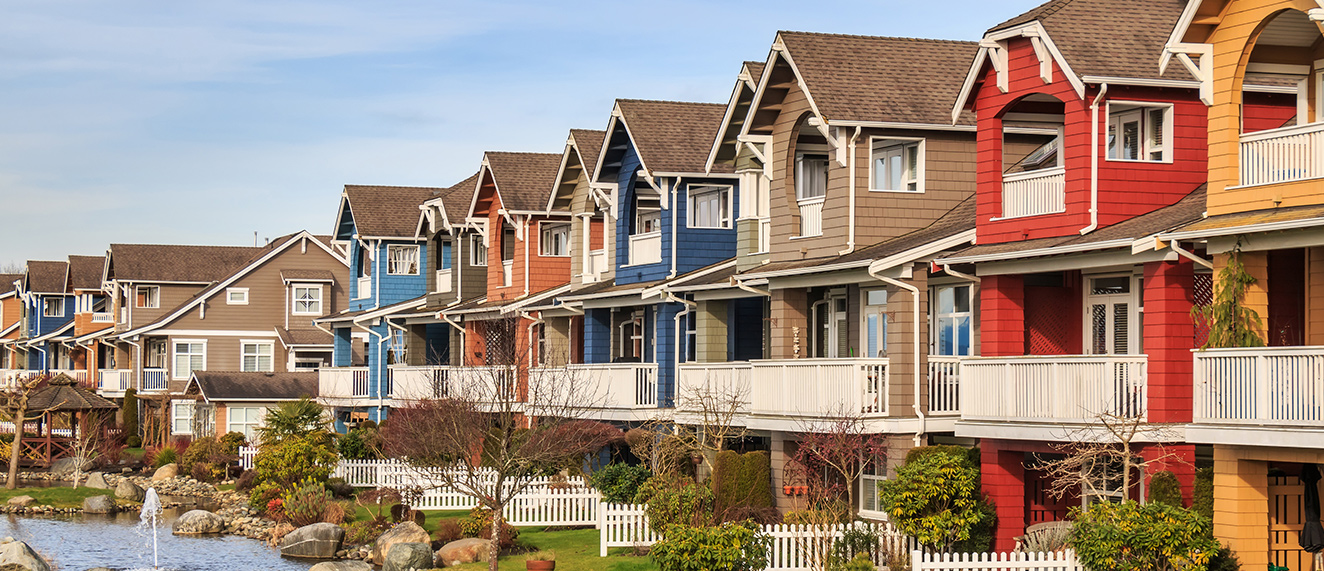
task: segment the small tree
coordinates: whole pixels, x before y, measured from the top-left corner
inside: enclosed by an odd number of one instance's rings
[[[121,410],[122,412],[122,431],[125,435],[125,444],[132,448],[136,448],[142,446],[138,416],[138,408],[139,404],[135,389],[129,388],[124,391],[124,398]]]
[[[1051,445],[1064,454],[1060,457],[1038,457],[1038,467],[1046,473],[1051,482],[1049,492],[1055,499],[1077,492],[1089,496],[1111,496],[1120,492],[1123,498],[1129,498],[1132,490],[1139,484],[1138,477],[1157,467],[1164,467],[1174,464],[1190,464],[1185,458],[1167,450],[1163,443],[1180,440],[1171,425],[1147,423],[1143,414],[1123,415],[1111,413],[1102,413],[1095,416],[1096,422],[1090,426],[1072,431],[1064,437],[1067,443]],[[1152,442],[1150,449],[1156,451],[1147,460],[1137,455],[1139,442]]]
[[[917,454],[896,470],[896,478],[884,482],[880,490],[880,500],[890,519],[902,532],[914,536],[921,544],[931,549],[946,552],[956,543],[970,539],[972,530],[988,516],[981,504],[979,494],[979,469],[971,463],[966,455],[943,451],[939,453]]]
[[[326,439],[329,443],[330,435],[330,423],[322,406],[306,396],[298,400],[282,402],[277,406],[268,410],[265,416],[263,425],[256,429],[263,445],[273,445],[291,437],[309,437]]]
[[[1206,323],[1209,330],[1207,339],[1202,348],[1262,347],[1265,343],[1261,333],[1263,326],[1261,318],[1255,311],[1244,304],[1244,299],[1249,287],[1258,281],[1245,268],[1240,260],[1241,242],[1239,238],[1233,250],[1228,256],[1227,263],[1218,273],[1213,300],[1210,305],[1193,307],[1191,311],[1193,317]]]
[[[732,442],[746,437],[750,432],[742,422],[749,405],[750,387],[747,382],[726,382],[722,380],[706,379],[702,385],[691,386],[679,391],[676,398],[676,408],[678,421],[673,428],[675,436],[694,455],[700,456],[710,473],[716,469],[715,458]]]
[[[31,410],[29,402],[34,394],[49,384],[50,379],[48,375],[41,374],[16,379],[12,385],[0,391],[0,414],[14,425],[14,437],[11,444],[11,450],[6,488],[12,490],[18,488],[18,475],[25,427],[26,422],[38,420],[51,409]]]
[[[858,511],[857,484],[875,463],[885,461],[887,446],[882,434],[868,430],[861,415],[842,407],[821,421],[803,424],[796,450],[787,467],[788,479],[802,482],[807,486],[809,497],[816,500],[845,499],[850,519],[854,519]]]
[[[1212,538],[1209,521],[1190,510],[1161,503],[1139,504],[1129,500],[1121,503],[1101,502],[1093,504],[1086,510],[1074,509],[1071,543],[1085,567],[1094,571],[1204,571],[1221,546]]]
[[[75,460],[73,482],[73,489],[77,488],[83,472],[83,466],[96,458],[102,445],[102,441],[105,437],[105,427],[103,417],[96,412],[83,415],[71,429],[74,431],[73,438],[70,443],[68,457]]]

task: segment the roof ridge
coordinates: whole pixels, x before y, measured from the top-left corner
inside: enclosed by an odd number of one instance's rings
[[[266,246],[227,245],[188,244],[153,243],[111,243],[110,247],[121,246],[164,247],[179,247],[202,248],[211,248],[260,249]],[[286,236],[280,236],[279,238]]]
[[[905,36],[884,36],[815,32],[791,30],[778,30],[777,35],[788,34],[806,36],[831,37],[858,39],[908,41],[930,43],[942,43],[962,45],[977,45],[978,41],[937,38],[928,38]]]
[[[727,104],[723,103],[696,102],[688,101],[666,100],[639,99],[633,98],[617,98],[616,102],[659,103],[676,104],[702,106],[719,106],[725,108]]]
[[[1043,21],[1051,17],[1070,4],[1074,0],[1050,0],[1014,17],[1004,21],[988,29],[986,33],[996,31],[1010,27],[1025,24],[1034,21]]]
[[[485,151],[485,154],[521,155],[548,155],[561,156],[562,153],[558,152],[545,152],[523,151]]]
[[[344,189],[355,188],[395,189],[408,190],[430,190],[447,187],[412,186],[396,185],[359,184],[358,184],[345,184]]]

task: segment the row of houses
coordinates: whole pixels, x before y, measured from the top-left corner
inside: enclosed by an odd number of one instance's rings
[[[1324,158],[1323,4],[1302,0],[1051,0],[970,42],[778,32],[765,60],[742,62],[725,104],[617,99],[603,130],[571,129],[559,153],[486,152],[473,175],[448,187],[345,186],[330,236],[297,233],[251,248],[112,244],[104,257],[32,262],[0,285],[4,369],[67,371],[114,399],[129,388],[160,398],[162,419],[178,434],[251,428],[265,403],[314,392],[334,413],[338,428],[388,417],[392,408],[488,367],[484,325],[516,318],[533,368],[577,371],[601,380],[595,417],[629,426],[684,407],[686,392],[723,383],[748,388],[734,419],[753,434],[741,445],[770,451],[779,503],[789,508],[780,469],[806,429],[845,411],[888,439],[887,453],[858,486],[873,486],[914,446],[939,443],[979,447],[984,491],[997,507],[996,549],[1009,550],[1027,525],[1062,519],[1073,505],[1144,491],[1096,490],[1055,500],[1039,460],[1110,415],[1169,427],[1137,442],[1138,455],[1180,459],[1150,468],[1175,472],[1189,502],[1197,464],[1215,469],[1215,532],[1249,564],[1311,565],[1289,532],[1303,490],[1293,477],[1304,463],[1324,463],[1319,438],[1324,421]],[[1216,275],[1235,258],[1254,279],[1243,302],[1260,316],[1262,348],[1199,350],[1210,332],[1191,310],[1212,301]],[[870,493],[861,493],[862,514],[878,514]]]

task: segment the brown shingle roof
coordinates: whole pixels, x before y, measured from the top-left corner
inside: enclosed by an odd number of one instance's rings
[[[539,211],[545,210],[555,179],[562,154],[556,153],[486,152],[486,159],[500,194],[502,205],[508,210]]]
[[[70,287],[74,289],[100,289],[105,262],[105,256],[82,256],[70,255],[69,259],[70,269]]]
[[[585,169],[591,171],[594,167],[601,151],[602,146],[606,136],[606,132],[601,130],[572,129],[570,132],[571,137],[585,165]]]
[[[475,173],[459,183],[445,189],[440,189],[432,192],[429,200],[439,200],[445,211],[447,217],[452,224],[462,223],[467,214],[477,184],[480,173]]]
[[[119,408],[115,403],[74,384],[67,384],[57,381],[37,391],[31,396],[28,404],[30,410],[75,411],[98,410],[111,410]]]
[[[344,190],[348,198],[355,225],[356,232],[361,236],[386,237],[414,237],[419,219],[419,211],[418,206],[431,197],[433,192],[447,190],[442,188],[359,185],[345,185]]]
[[[645,166],[652,172],[692,173],[704,173],[709,150],[720,126],[727,105],[723,104],[620,99],[616,101],[636,146],[636,150]],[[731,172],[731,167],[727,166],[719,172]],[[716,165],[713,171],[720,171]]]
[[[1324,205],[1309,205],[1303,206],[1274,208],[1210,216],[1173,230],[1180,233],[1193,232],[1209,232],[1214,235],[1219,231],[1237,228],[1253,227],[1257,225],[1292,222],[1302,222],[1324,218]],[[1254,231],[1254,228],[1246,228],[1247,231]]]
[[[68,261],[28,261],[25,289],[29,292],[36,293],[67,293]]]
[[[290,330],[278,327],[276,330],[283,344],[287,347],[298,345],[324,345],[328,346],[333,344],[334,340],[332,335],[324,331],[316,329],[302,329]]]
[[[0,274],[0,295],[14,291],[15,289],[14,283],[23,279],[23,274]]]
[[[304,280],[324,282],[335,282],[335,275],[332,271],[326,270],[302,269],[281,269],[280,273],[283,281],[291,281]]]
[[[119,280],[173,282],[211,282],[223,280],[274,245],[282,241],[279,239],[264,247],[145,244],[112,244],[110,250],[112,278]]]
[[[779,35],[801,75],[818,110],[830,121],[876,121],[950,125],[952,109],[978,48],[975,42],[906,38],[859,36],[782,31]],[[972,114],[960,123],[974,124]]]
[[[240,399],[262,401],[295,400],[306,396],[312,398],[318,397],[318,374],[314,372],[226,372],[200,371],[194,373],[194,378],[203,395],[210,401],[223,401]]]
[[[762,61],[746,61],[742,63],[748,70],[752,80],[756,83],[760,81],[762,73],[766,65],[766,63]]]

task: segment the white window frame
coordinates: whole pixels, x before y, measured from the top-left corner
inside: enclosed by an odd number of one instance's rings
[[[171,435],[192,435],[193,424],[197,410],[197,402],[192,400],[176,400],[171,403]],[[178,429],[179,421],[185,421],[186,428],[182,431]],[[188,414],[181,414],[181,410],[186,410]]]
[[[866,358],[883,358],[887,356],[888,345],[887,338],[888,329],[887,288],[881,288],[863,289],[860,293],[860,304],[861,308],[860,323],[860,344],[862,348],[861,354]],[[868,337],[870,316],[876,318],[877,336],[880,345],[874,353],[869,352]],[[882,305],[869,303],[869,293],[882,292],[885,298]]]
[[[198,339],[179,339],[171,341],[170,361],[171,377],[172,380],[188,380],[194,371],[205,371],[207,367],[207,344],[206,340]],[[194,356],[193,352],[181,354],[178,350],[181,345],[201,345],[201,366],[197,368],[193,368],[190,366],[187,370],[181,371],[178,365],[178,360],[181,355]]]
[[[482,235],[478,233],[473,233],[469,235],[469,250],[470,266],[479,267],[487,267],[489,254],[487,245],[484,240]]]
[[[539,255],[542,257],[570,257],[570,243],[571,227],[570,223],[562,222],[545,222],[539,222]],[[562,250],[561,254],[548,247],[554,247],[556,244],[553,236],[558,233],[563,233],[563,238],[560,245]]]
[[[297,283],[292,285],[291,298],[291,315],[305,315],[318,316],[323,315],[322,307],[323,301],[323,287],[319,284],[301,284]],[[317,291],[316,309],[312,311],[300,311],[299,306],[302,301],[299,297],[299,293],[301,289]]]
[[[925,192],[925,170],[926,140],[921,138],[887,137],[876,136],[870,137],[868,182],[870,192],[888,192],[913,194]],[[908,150],[914,148],[916,166],[908,179],[904,175],[901,179],[902,186],[915,185],[914,189],[904,188],[877,188],[875,184],[876,180],[876,173],[877,155],[881,152],[888,154],[897,153],[904,162]]]
[[[240,371],[245,372],[274,372],[275,364],[275,357],[274,342],[270,340],[241,340],[241,356]],[[260,360],[265,356],[269,361],[264,368]],[[254,360],[253,368],[248,367],[248,360],[251,356]],[[264,356],[263,348],[267,349]],[[249,348],[254,349],[251,354]]]
[[[1106,160],[1112,162],[1171,164],[1173,160],[1173,142],[1174,105],[1169,103],[1111,100],[1107,102],[1107,117],[1104,135],[1104,151]],[[1115,149],[1110,142],[1108,133],[1117,132],[1120,138],[1121,125],[1128,116],[1138,116],[1140,141],[1136,159],[1122,158],[1115,152],[1120,150],[1120,141]],[[1154,148],[1153,138],[1152,111],[1162,110],[1163,122],[1161,133],[1162,144]],[[1149,158],[1154,151],[1162,154],[1158,159]]]
[[[700,184],[687,187],[688,202],[687,207],[687,228],[706,229],[731,229],[733,224],[734,196],[732,185]],[[716,225],[706,224],[700,224],[697,218],[699,210],[698,206],[701,200],[711,200],[715,197],[719,210],[717,216]]]
[[[134,305],[136,308],[155,309],[160,309],[161,287],[153,285],[146,286],[139,285],[134,287]],[[150,292],[154,291],[156,295],[147,294],[144,304],[139,304],[139,292],[145,290]]]
[[[962,282],[936,285],[931,288],[929,304],[933,312],[933,320],[930,329],[930,355],[937,356],[971,356],[974,350],[975,338],[975,313],[976,289],[973,283]],[[969,334],[968,354],[947,355],[941,353],[940,336],[943,319],[958,319],[965,316]],[[941,296],[943,290],[950,289],[954,291],[953,295],[955,300],[955,290],[961,287],[968,287],[967,296],[967,312],[955,311],[955,304],[951,313],[941,313]],[[953,341],[953,349],[958,345]]]
[[[392,244],[387,246],[388,259],[387,264],[387,275],[420,275],[420,246],[416,244]]]
[[[1142,339],[1143,331],[1141,276],[1131,273],[1109,272],[1111,273],[1087,274],[1083,275],[1082,294],[1082,345],[1083,353],[1089,355],[1106,355],[1129,356],[1143,355]],[[1106,310],[1107,333],[1106,348],[1103,353],[1094,353],[1092,323],[1092,306],[1101,302],[1108,307],[1120,300],[1124,295],[1127,303],[1127,353],[1115,353],[1115,314],[1111,311]],[[1127,277],[1129,291],[1124,294],[1092,294],[1092,282],[1097,279],[1120,278]]]
[[[249,305],[249,288],[227,288],[226,293],[226,305]],[[238,294],[239,299],[236,299],[236,294]]]
[[[263,426],[263,424],[267,408],[260,406],[235,406],[226,408],[226,432],[239,432],[244,434],[247,442],[254,442],[257,428]],[[234,422],[234,411],[245,410],[245,422]],[[248,411],[255,411],[259,412],[256,421],[247,419]]]
[[[49,318],[62,318],[65,314],[65,299],[62,297],[42,297],[42,317]],[[58,309],[58,311],[53,310]]]
[[[798,202],[807,202],[825,199],[828,188],[831,157],[826,150],[822,151],[809,151],[797,152],[795,159],[795,170],[796,198]],[[820,156],[823,167],[823,177],[822,194],[807,196],[805,192],[806,186],[804,178],[804,164],[807,157],[815,157],[811,160],[818,162]]]

